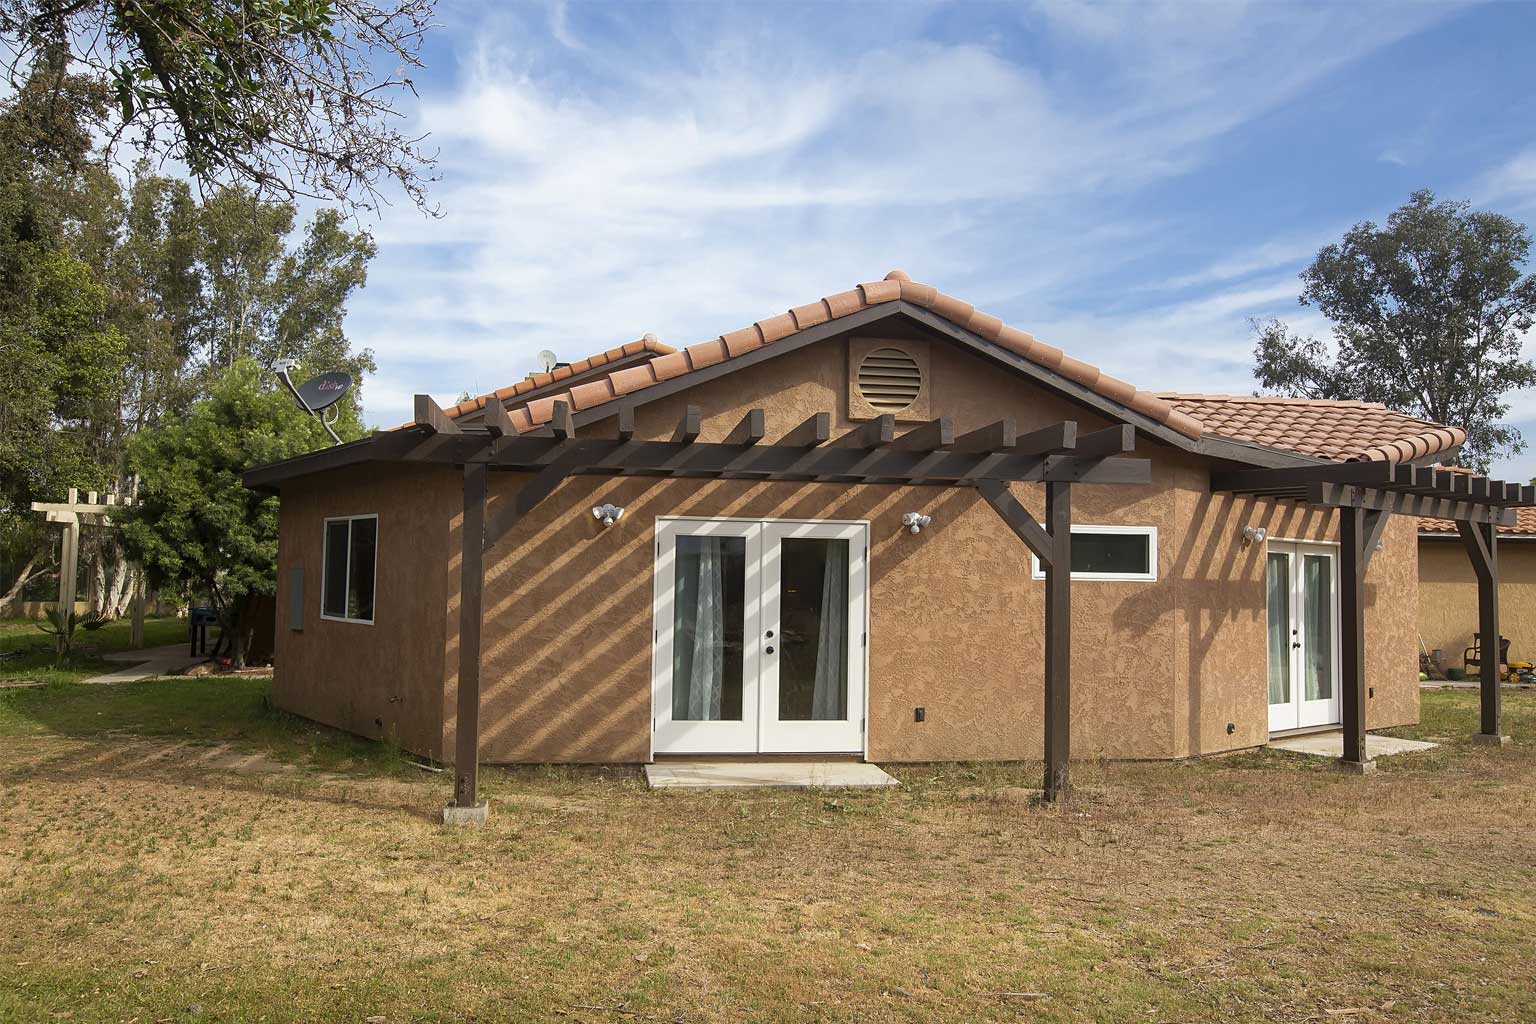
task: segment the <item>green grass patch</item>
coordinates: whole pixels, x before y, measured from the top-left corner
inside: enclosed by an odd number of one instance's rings
[[[38,629],[38,619],[0,618],[0,683],[27,681],[46,683],[73,682],[124,666],[106,660],[100,655],[130,649],[132,623],[126,618],[113,621],[96,630],[76,629],[70,657],[56,664],[55,637]],[[187,624],[185,619],[170,616],[145,619],[145,647],[157,647],[187,641]]]

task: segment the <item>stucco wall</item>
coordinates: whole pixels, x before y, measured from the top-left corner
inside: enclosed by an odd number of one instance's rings
[[[872,523],[869,751],[875,761],[1038,758],[1041,751],[1043,583],[1031,579],[1028,551],[971,491],[813,484],[579,478],[567,482],[487,557],[482,732],[487,761],[643,761],[649,756],[654,528],[660,515],[864,519]],[[1139,488],[1079,486],[1073,498],[1078,523],[1154,525],[1159,529],[1159,579],[1154,582],[1078,581],[1073,592],[1073,750],[1076,757],[1175,757],[1258,745],[1267,739],[1263,547],[1240,545],[1243,524],[1266,525],[1276,538],[1331,540],[1335,521],[1329,514],[1208,494],[1204,461],[1146,441],[1140,452],[1153,460],[1153,483]],[[704,440],[722,440],[747,408],[766,409],[768,437],[779,436],[817,411],[836,410],[834,431],[846,429],[846,351],[831,341],[641,408],[636,422],[639,436],[668,438],[687,402],[704,408]],[[1416,721],[1418,705],[1414,652],[1415,552],[1411,525],[1394,524],[1367,580],[1368,683],[1376,689],[1367,717],[1372,728]],[[961,432],[1013,413],[1021,428],[1075,417],[1086,431],[1104,424],[1097,417],[961,351],[933,345],[933,415],[950,415]],[[442,711],[451,750],[455,698],[458,562],[450,555]],[[586,510],[608,500],[628,509],[617,526],[604,530]],[[935,522],[917,538],[900,530],[899,517],[906,511],[926,511]],[[493,475],[492,511],[521,485],[522,477]],[[1042,504],[1039,487],[1019,485],[1015,493],[1038,516]],[[928,709],[925,723],[912,721],[916,705]],[[457,551],[456,514],[449,551]]]
[[[433,757],[442,757],[442,661],[449,517],[461,504],[461,476],[445,468],[363,466],[291,482],[282,489],[273,696],[279,706],[328,725],[373,738],[395,737],[407,749]],[[379,516],[374,624],[321,619],[324,518],[374,513]],[[291,630],[289,589],[292,568],[304,569],[303,630]]]
[[[1471,645],[1473,633],[1478,631],[1478,607],[1476,578],[1465,550],[1458,539],[1424,539],[1419,542],[1419,587],[1418,628],[1428,649],[1444,650],[1444,665],[1461,667],[1464,650]],[[1522,540],[1500,542],[1498,553],[1500,576],[1500,633],[1511,640],[1511,660],[1536,662],[1536,541]]]

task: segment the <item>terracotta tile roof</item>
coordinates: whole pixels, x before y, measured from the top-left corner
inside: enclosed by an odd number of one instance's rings
[[[1159,397],[1170,402],[1176,410],[1200,421],[1212,435],[1305,454],[1333,461],[1408,461],[1453,448],[1465,442],[1465,430],[1438,424],[1393,411],[1380,404],[1355,401],[1228,395],[1161,393]]]
[[[522,432],[549,421],[555,401],[567,401],[574,410],[587,410],[665,381],[737,357],[812,327],[882,303],[904,300],[927,309],[986,340],[1045,367],[1190,438],[1200,438],[1202,423],[1161,399],[1069,356],[1027,333],[1004,325],[1002,321],[930,286],[913,282],[903,271],[892,271],[882,281],[865,283],[675,352],[660,353],[650,361],[577,386],[566,392],[542,396],[508,412],[513,423]],[[484,406],[483,398],[448,411],[451,416]]]
[[[648,334],[643,338],[569,364],[556,367],[548,373],[536,373],[515,384],[466,401],[445,410],[450,417],[455,417],[484,408],[488,401],[493,399],[505,401],[609,363],[646,352],[656,355],[673,354],[674,349],[657,341],[654,336]]]
[[[544,374],[534,374],[522,382],[446,410],[451,417],[475,411],[493,399],[509,403],[511,423],[522,432],[549,422],[555,401],[566,401],[576,412],[591,409],[670,380],[738,357],[812,327],[884,303],[903,300],[926,309],[1000,347],[1066,377],[1195,441],[1206,431],[1220,437],[1334,461],[1415,459],[1456,447],[1465,441],[1464,431],[1397,413],[1379,404],[1267,397],[1146,392],[1115,378],[958,299],[914,281],[897,269],[880,281],[865,283],[678,351],[660,344],[651,336]],[[559,391],[548,390],[549,385],[612,362],[650,352],[651,358]],[[547,393],[523,399],[541,388]]]
[[[1536,536],[1536,507],[1519,507],[1515,509],[1517,523],[1512,526],[1501,526],[1498,531],[1502,534],[1530,536]],[[1420,533],[1443,534],[1456,534],[1456,526],[1453,521],[1427,518],[1420,518],[1419,523]]]

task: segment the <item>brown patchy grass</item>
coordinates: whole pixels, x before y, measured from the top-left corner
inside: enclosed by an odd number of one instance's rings
[[[1516,1021],[1536,1019],[1536,843],[1536,697],[1510,695],[1507,719],[1518,745],[1503,752],[1474,747],[1475,694],[1427,692],[1422,734],[1449,738],[1443,751],[1384,762],[1377,776],[1354,778],[1292,755],[1262,752],[1191,764],[1083,765],[1075,802],[1044,809],[1015,798],[1038,778],[1036,766],[929,766],[900,769],[901,790],[875,793],[650,793],[630,770],[536,769],[487,773],[494,814],[485,830],[444,831],[436,822],[448,781],[260,708],[258,682],[194,680],[79,693],[68,687],[0,697],[0,1018],[5,1021],[719,1021]]]

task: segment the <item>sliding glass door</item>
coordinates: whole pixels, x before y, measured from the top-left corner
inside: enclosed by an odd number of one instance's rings
[[[716,520],[665,520],[658,527],[654,671],[654,749],[659,753],[860,752],[863,746],[866,528],[863,524],[809,522]]]

